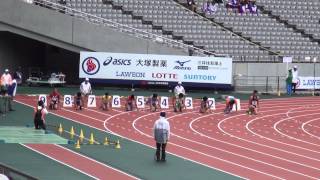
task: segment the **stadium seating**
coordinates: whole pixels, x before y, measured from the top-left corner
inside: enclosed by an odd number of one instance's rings
[[[303,60],[307,56],[317,56],[320,48],[318,43],[313,41],[308,37],[287,26],[266,12],[259,12],[258,15],[247,13],[241,14],[229,11],[221,4],[218,10],[213,16],[213,22],[194,13],[172,0],[71,0],[67,0],[67,6],[86,13],[91,14],[139,29],[180,41],[187,44],[191,44],[197,47],[206,49],[217,54],[227,54],[233,57],[234,61],[268,61],[276,59],[272,52],[278,52],[282,55],[287,56],[293,56],[295,60]],[[296,23],[298,28],[305,28],[307,33],[313,34],[315,38],[319,35],[319,24],[316,23],[317,18],[308,18],[311,14],[319,16],[319,12],[316,11],[318,7],[313,7],[309,14],[295,19],[296,15],[285,7],[290,5],[291,0],[285,0],[280,3],[272,5],[275,0],[261,0],[258,5],[264,5],[275,13],[282,13],[284,7],[287,11],[280,16],[288,19],[288,21]],[[299,0],[294,0],[296,6],[302,10],[294,10],[295,13],[304,13],[304,7],[310,7],[310,3],[297,3]],[[245,39],[223,28],[226,27],[232,31],[249,38]],[[204,0],[199,0],[197,2],[199,9]],[[306,18],[309,20],[302,23],[302,18]],[[216,24],[216,22],[222,25],[222,26]],[[50,0],[56,2],[58,0]],[[257,41],[257,44],[252,43]]]

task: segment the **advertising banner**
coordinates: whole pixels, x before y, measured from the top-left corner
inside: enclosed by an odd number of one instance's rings
[[[320,77],[314,77],[308,76],[310,77],[298,77],[297,89],[307,89],[311,90],[315,88],[316,89],[320,89]]]
[[[224,84],[231,85],[232,81],[232,59],[223,57],[205,57],[183,56],[160,55],[146,54],[109,53],[105,52],[80,52],[79,77],[82,78],[87,78],[106,80],[124,80],[164,82],[177,82],[179,81],[193,83],[220,84]]]

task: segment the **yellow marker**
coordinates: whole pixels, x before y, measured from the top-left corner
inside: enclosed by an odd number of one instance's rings
[[[84,138],[84,134],[82,129],[81,128],[79,138],[80,142],[82,142]]]
[[[281,96],[281,92],[279,90],[278,92],[278,96]]]
[[[63,133],[63,128],[61,122],[59,125],[58,131],[60,135]]]
[[[76,149],[80,149],[80,141],[78,139],[75,147]]]
[[[71,126],[70,133],[70,138],[73,139],[75,134],[75,132],[73,126]]]
[[[109,145],[109,142],[107,137],[105,137],[104,145]]]
[[[120,149],[121,148],[119,140],[117,140],[115,148],[118,149]]]
[[[93,133],[90,134],[89,144],[92,144],[90,145],[94,144],[95,140],[94,139]]]

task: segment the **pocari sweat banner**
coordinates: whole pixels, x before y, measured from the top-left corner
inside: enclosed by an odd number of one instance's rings
[[[143,54],[114,53],[102,52],[80,52],[79,77],[82,78],[86,78],[106,80],[123,80],[146,81],[176,82],[180,81],[185,82],[195,83],[226,84],[231,85],[232,81],[232,59],[223,57],[206,57],[184,56],[163,55]]]

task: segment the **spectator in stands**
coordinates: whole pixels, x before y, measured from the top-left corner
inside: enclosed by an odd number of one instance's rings
[[[12,83],[12,76],[10,74],[8,69],[5,69],[5,72],[2,74],[1,79],[1,87],[6,90],[8,89],[8,85],[9,87]]]
[[[298,67],[295,65],[292,70],[292,81],[293,93],[297,92],[296,91],[296,87],[298,82]]]
[[[254,0],[249,0],[248,5],[249,12],[253,14],[258,14],[258,10],[256,4],[255,5],[256,1]]]
[[[215,0],[212,2],[211,2],[208,0],[209,1],[205,2],[204,3],[202,10],[205,14],[209,14],[209,15],[213,14],[217,11],[218,5],[215,1]]]
[[[287,95],[290,95],[291,97],[292,93],[292,70],[290,69],[289,68],[287,76],[286,81]]]
[[[240,0],[240,5],[238,7],[239,13],[241,14],[246,12],[247,6],[247,1],[245,0]]]
[[[229,8],[232,9],[238,9],[240,5],[240,1],[238,0],[229,0],[227,4],[226,3],[226,8],[229,9]]]
[[[22,83],[22,73],[20,65],[17,70],[15,72],[13,78],[14,79],[16,80],[18,85],[21,85]]]
[[[60,93],[59,93],[57,88],[54,88],[53,92],[49,95],[50,99],[50,104],[49,108],[53,110],[58,110],[60,99],[61,96]]]
[[[170,125],[167,119],[166,118],[166,114],[165,112],[161,112],[160,115],[160,119],[158,119],[155,123],[153,128],[154,134],[154,138],[156,142],[156,152],[155,157],[157,162],[158,161],[159,162],[160,160],[164,162],[166,161],[166,146],[168,141],[170,137]],[[160,156],[160,150],[161,152],[161,159]]]
[[[197,10],[197,6],[194,0],[187,0],[187,5],[190,9],[191,11],[196,12]]]
[[[14,79],[11,84],[12,85],[8,86],[8,97],[9,95],[8,103],[9,111],[14,111],[13,106],[13,100],[16,94],[17,86],[17,81]]]
[[[44,105],[43,101],[40,100],[34,110],[34,123],[35,129],[41,129],[46,130],[45,119],[45,115],[49,113],[48,112]]]

